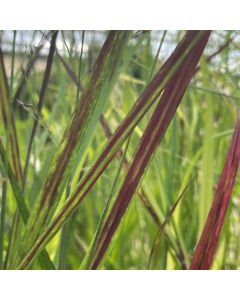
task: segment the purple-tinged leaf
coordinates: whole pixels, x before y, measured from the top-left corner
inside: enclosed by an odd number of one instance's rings
[[[210,33],[206,31],[196,44],[187,58],[184,64],[176,73],[167,85],[161,98],[144,132],[125,179],[116,201],[104,225],[99,239],[100,241],[97,247],[95,259],[91,268],[96,269],[101,261],[115,233],[140,181],[151,158],[164,135],[166,130],[170,123],[181,101],[185,91],[191,79],[195,72],[196,67],[208,40]]]
[[[230,200],[239,164],[240,158],[240,117],[238,117],[237,123],[233,134],[232,139],[223,170],[216,189],[214,199],[206,221],[205,226],[203,230],[200,238],[196,247],[190,267],[190,269],[195,270],[208,270],[211,266],[219,238],[222,226],[223,226],[226,213]]]
[[[58,231],[73,211],[75,211],[98,179],[115,156],[132,131],[155,101],[160,97],[165,87],[169,85],[170,81],[173,84],[179,76],[186,79],[185,73],[186,65],[191,64],[192,60],[195,53],[198,54],[200,48],[198,46],[203,37],[209,36],[209,32],[199,31],[188,31],[182,40],[169,58],[164,64],[147,87],[145,89],[136,102],[129,113],[120,125],[95,163],[87,173],[86,175],[49,225],[40,236],[36,239],[34,244],[23,259],[18,266],[18,268],[23,269],[27,268],[37,254]],[[166,93],[171,93],[171,88],[165,89],[165,97],[170,95],[166,95]],[[166,105],[161,101],[161,107]],[[61,176],[61,171],[58,170],[59,176]],[[148,130],[152,131],[152,127]]]

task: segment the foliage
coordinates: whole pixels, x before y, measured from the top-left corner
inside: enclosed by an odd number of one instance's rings
[[[115,31],[103,32],[73,31],[45,31],[18,32],[1,32],[0,67],[0,169],[1,181],[0,264],[2,269],[220,269],[239,269],[239,237],[238,214],[239,192],[237,170],[240,157],[238,106],[239,96],[239,76],[236,66],[239,54],[237,43],[239,37],[236,31],[190,31],[186,32],[160,31]],[[31,44],[26,43],[22,48],[19,39],[20,34],[31,35]]]

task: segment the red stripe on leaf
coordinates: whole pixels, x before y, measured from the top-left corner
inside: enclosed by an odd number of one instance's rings
[[[237,123],[233,134],[232,139],[223,170],[220,178],[218,184],[215,194],[212,206],[209,212],[205,226],[203,230],[195,251],[193,257],[190,269],[195,270],[199,269],[206,270],[210,268],[219,238],[220,234],[224,221],[226,213],[230,200],[239,164],[240,156],[240,117],[238,117]]]

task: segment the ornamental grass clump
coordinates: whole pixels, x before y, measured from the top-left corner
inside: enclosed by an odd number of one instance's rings
[[[238,118],[223,170],[226,151],[238,107],[238,79],[234,65],[230,64],[231,51],[238,51],[234,40],[239,32],[191,31],[182,32],[120,31],[99,32],[77,31],[70,32],[53,30],[21,33],[32,35],[32,46],[21,48],[18,31],[2,33],[0,48],[0,164],[1,184],[0,265],[2,269],[179,269],[238,268],[238,242],[236,216],[239,212],[238,199],[237,173],[240,155],[239,136],[240,122]],[[12,36],[9,49],[7,41]],[[217,184],[218,173],[222,175]]]

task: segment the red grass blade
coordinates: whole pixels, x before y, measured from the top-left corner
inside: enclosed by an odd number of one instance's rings
[[[206,270],[210,268],[213,259],[217,244],[224,221],[226,213],[230,200],[231,194],[233,189],[234,183],[236,177],[240,159],[240,116],[238,116],[237,124],[235,128],[230,146],[226,159],[224,167],[220,178],[218,184],[215,194],[212,206],[209,212],[205,226],[203,230],[195,251],[193,257],[190,269],[195,270],[201,269]]]
[[[131,32],[121,31],[110,31],[100,51],[92,72],[89,77],[86,87],[80,98],[79,102],[75,108],[60,144],[52,162],[41,192],[38,197],[29,220],[24,234],[24,238],[27,242],[22,242],[16,260],[25,252],[32,247],[32,245],[53,215],[56,209],[71,173],[80,157],[81,152],[83,153],[89,138],[93,133],[93,126],[96,122],[100,107],[99,102],[104,106],[104,100],[108,88],[112,87],[121,65],[122,60]]]
[[[41,235],[35,242],[31,249],[19,265],[18,269],[24,269],[28,267],[38,253],[58,231],[73,211],[77,209],[90,190],[109,164],[113,159],[120,148],[129,136],[135,127],[155,101],[157,101],[165,88],[175,81],[179,77],[185,78],[186,65],[191,64],[193,54],[198,54],[198,47],[199,43],[206,34],[209,36],[209,32],[197,31],[188,31],[185,35],[172,54],[163,65],[159,71],[152,80],[139,97],[128,114],[121,123],[98,158],[96,162],[87,173],[83,179],[55,217]],[[162,108],[169,102],[165,99],[165,104],[161,104]],[[169,89],[165,89],[165,91],[171,92],[172,87]],[[57,170],[57,175],[62,173],[62,171]],[[65,156],[69,158],[69,154]],[[26,243],[24,246],[26,251]]]
[[[166,226],[164,225],[165,221],[162,223],[158,215],[147,196],[143,188],[141,186],[136,192],[137,195],[139,199],[140,199],[152,218],[152,219],[160,230]],[[181,245],[178,245],[178,248],[175,247],[169,235],[168,235],[165,230],[165,235],[167,239],[175,251],[180,263],[184,269],[186,267],[185,266],[183,262],[184,260],[184,254],[182,248],[181,250]],[[108,139],[112,138],[112,134],[109,126],[107,121],[104,117],[103,114],[100,118],[100,124],[101,124],[105,134]],[[127,171],[129,167],[129,163],[127,159],[125,158],[124,157],[123,165],[126,171]],[[122,149],[121,148],[117,154],[120,158],[122,158],[124,154],[123,153]],[[174,205],[173,212],[175,208],[175,206]],[[178,197],[180,198],[179,201],[182,197]]]
[[[206,32],[201,38],[192,50],[187,59],[184,65],[180,68],[169,82],[166,87],[160,101],[157,106],[142,137],[139,145],[132,162],[116,201],[104,225],[100,236],[95,258],[95,259],[91,268],[96,269],[101,261],[107,249],[114,234],[117,229],[124,214],[140,181],[149,162],[158,145],[163,137],[165,132],[173,117],[181,101],[185,91],[193,75],[194,75],[197,64],[202,54],[208,40],[210,33]]]

